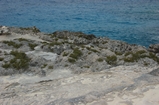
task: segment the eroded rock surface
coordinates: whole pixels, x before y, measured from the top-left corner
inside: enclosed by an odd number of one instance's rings
[[[92,35],[87,35],[81,32],[60,31],[49,34],[43,33],[35,27],[26,28],[10,27],[6,27],[8,35],[1,33],[0,38],[0,103],[3,105],[159,105],[158,102],[159,83],[158,72],[159,67],[158,48],[151,46],[148,50],[144,47],[137,45],[133,45],[120,41],[112,40],[108,38],[99,38]],[[5,27],[0,27],[1,30]]]
[[[0,77],[1,79],[0,84],[1,82],[1,87],[0,91],[1,93],[0,98],[0,102],[2,105],[9,104],[26,105],[24,104],[39,105],[115,105],[120,103],[120,105],[148,105],[146,104],[133,104],[137,100],[141,103],[138,99],[143,99],[142,102],[144,103],[152,99],[143,100],[144,98],[152,96],[145,94],[153,90],[159,91],[159,86],[157,85],[159,82],[159,78],[146,74],[158,67],[150,68],[145,67],[141,67],[134,65],[136,66],[122,66],[111,68],[111,69],[96,73],[94,73],[72,74],[70,70],[56,70],[49,74],[45,77],[32,76],[26,75],[19,75],[4,77]],[[155,105],[155,101],[159,100],[153,98],[154,104]],[[149,79],[149,81],[146,80]]]

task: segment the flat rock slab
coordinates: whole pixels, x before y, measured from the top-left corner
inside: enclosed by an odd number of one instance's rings
[[[25,53],[28,55],[30,55],[28,54],[33,55],[37,57],[41,57],[47,60],[54,61],[55,61],[56,57],[57,59],[57,54],[49,52],[35,51],[30,51]]]
[[[156,69],[150,72],[149,74],[156,76],[159,76],[159,68],[157,69]]]
[[[72,74],[70,70],[55,70],[50,74],[43,78],[39,77],[27,76],[22,75],[14,76],[14,78],[6,77],[5,76],[1,77],[0,85],[0,103],[3,105],[8,105],[12,104],[19,105],[76,105],[150,105],[150,104],[144,104],[147,102],[151,103],[151,105],[158,105],[157,103],[158,101],[159,81],[151,81],[151,83],[138,79],[144,74],[146,74],[156,68],[150,68],[135,66],[118,66],[120,67],[115,67],[101,72],[93,73],[76,74]],[[25,82],[27,81],[33,81],[31,82]],[[153,98],[149,98],[153,95]],[[151,78],[151,74],[150,77]]]

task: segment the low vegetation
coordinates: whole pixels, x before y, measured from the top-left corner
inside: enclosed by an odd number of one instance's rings
[[[90,51],[97,53],[95,52],[100,52],[95,49],[88,47],[85,48]]]
[[[68,57],[68,61],[71,63],[75,63],[77,61],[75,59],[69,58]]]
[[[35,50],[34,49],[37,45],[38,44],[34,44],[30,43],[28,44],[31,50]]]
[[[9,46],[13,46],[15,48],[19,48],[23,45],[22,44],[18,44],[12,41],[3,41],[3,43],[7,44]]]
[[[72,51],[74,52],[70,54],[70,57],[77,60],[81,55],[82,57],[82,52],[78,49],[80,48],[76,48]]]
[[[119,52],[115,52],[116,55],[122,55],[124,53]]]
[[[111,65],[115,65],[117,60],[117,58],[114,54],[113,56],[107,56],[106,61],[107,63]]]
[[[5,64],[2,65],[2,67],[8,69],[9,68],[13,68],[17,70],[23,69],[27,69],[29,65],[29,62],[30,60],[24,52],[12,51],[9,53],[14,56],[14,58],[10,60],[11,61],[5,63]]]
[[[102,58],[98,58],[97,61],[99,62],[103,62],[103,59]]]
[[[4,59],[5,58],[1,58],[0,56],[0,61],[3,61]]]
[[[47,65],[48,64],[43,64],[41,68],[45,68]]]
[[[48,66],[48,69],[53,69],[55,67],[51,66]]]
[[[68,53],[64,52],[63,55],[64,56],[68,56]]]
[[[50,46],[59,45],[63,44],[61,43],[56,41],[54,42],[49,43]]]
[[[149,58],[153,59],[155,61],[159,64],[159,59],[155,54],[150,52],[149,54]]]
[[[159,63],[159,59],[154,53],[150,52],[151,53],[146,53],[146,51],[145,50],[141,50],[134,53],[132,52],[127,52],[125,55],[124,61],[127,62],[137,62],[139,59],[147,57],[154,60],[155,61]],[[130,55],[130,57],[126,57],[129,55]]]
[[[124,61],[127,62],[135,62],[142,58],[147,57],[146,53],[145,55],[146,51],[142,50],[141,50],[139,51],[132,53],[134,52],[129,52],[125,53],[125,56]],[[130,57],[127,57],[128,56]]]
[[[22,41],[30,41],[27,39],[21,38],[17,39],[21,42]]]
[[[85,68],[90,68],[90,66],[82,66]]]

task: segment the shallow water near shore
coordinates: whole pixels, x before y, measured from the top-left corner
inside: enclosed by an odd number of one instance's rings
[[[121,40],[125,41],[129,43],[142,45],[147,47],[150,44],[159,43],[159,1],[157,0],[44,0],[46,1],[38,0],[18,0],[14,1],[8,0],[0,0],[0,25],[24,27],[34,26],[39,27],[41,31],[49,33],[59,30],[81,31],[87,34],[93,34],[97,36],[105,36],[114,39]]]

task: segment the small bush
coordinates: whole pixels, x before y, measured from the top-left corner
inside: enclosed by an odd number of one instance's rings
[[[145,60],[144,62],[144,66],[148,66],[149,64],[149,62],[148,64]]]
[[[68,67],[68,64],[65,64],[65,67]]]
[[[136,61],[132,58],[134,57],[127,57],[129,58],[124,58],[124,61],[127,62],[132,62]]]
[[[115,52],[116,55],[122,55],[124,53],[119,52]]]
[[[43,64],[41,68],[45,68],[47,65],[48,64]]]
[[[10,68],[11,65],[8,63],[6,63],[1,66],[6,69]]]
[[[1,58],[0,56],[0,61],[3,61],[4,59],[5,58]]]
[[[98,58],[97,61],[99,62],[103,62],[103,59],[102,58]]]
[[[75,59],[69,58],[68,57],[68,61],[71,63],[75,63],[77,61]]]
[[[144,50],[140,50],[135,53],[139,54],[143,54],[147,52]]]
[[[32,30],[35,34],[36,33],[40,32],[40,30],[34,26]]]
[[[159,58],[154,54],[150,52],[149,54],[149,58],[150,58],[157,62],[158,64],[159,62]]]
[[[53,66],[49,66],[48,69],[53,69]]]
[[[103,41],[102,44],[104,44],[109,43],[107,41]]]
[[[87,50],[92,51],[96,53],[96,52],[100,52],[95,49],[89,48],[91,47],[86,47]]]
[[[85,68],[90,68],[90,66],[82,66]]]
[[[64,52],[63,55],[64,56],[68,56],[68,53]]]
[[[77,60],[81,55],[82,57],[82,52],[77,48],[74,49],[72,54],[70,54],[70,57]]]
[[[145,54],[143,54],[147,52],[145,50],[141,50],[134,53],[130,52],[125,53],[125,56],[127,56],[131,54],[133,56],[124,58],[124,61],[127,62],[133,62],[137,61],[142,58],[149,57],[149,56]]]
[[[28,39],[21,38],[17,39],[21,42],[22,41],[28,41]]]
[[[127,52],[123,55],[127,56],[133,54],[132,52]]]
[[[33,44],[29,43],[29,46],[31,50],[35,50],[34,49],[37,45],[38,44]]]
[[[88,52],[88,54],[91,54],[93,52]]]
[[[57,45],[61,45],[63,43],[57,42],[53,42],[48,45],[52,46]]]
[[[22,44],[18,44],[12,41],[3,41],[3,43],[7,44],[9,46],[13,46],[15,48],[19,48],[23,45]]]
[[[15,57],[8,62],[10,63],[6,63],[2,65],[2,67],[7,69],[8,68],[13,68],[18,70],[21,69],[27,69],[28,68],[30,59],[29,59],[25,53],[16,51],[12,51],[9,53]]]
[[[113,56],[109,56],[106,58],[106,62],[111,65],[116,64],[117,58],[114,54]]]

